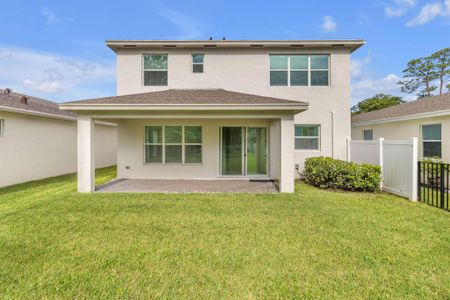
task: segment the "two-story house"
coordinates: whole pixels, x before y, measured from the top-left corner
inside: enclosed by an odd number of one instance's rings
[[[118,178],[139,179],[275,179],[281,192],[293,192],[296,167],[301,172],[305,158],[312,156],[329,156],[346,159],[346,138],[351,136],[350,113],[350,54],[364,44],[363,40],[293,41],[233,41],[229,40],[187,41],[165,41],[145,40],[121,41],[113,40],[106,43],[117,55],[117,96],[64,103],[60,108],[78,113],[78,191],[83,192],[94,192],[94,136],[93,125],[95,120],[106,120],[118,124]]]

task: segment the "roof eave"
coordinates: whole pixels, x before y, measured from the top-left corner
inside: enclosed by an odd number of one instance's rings
[[[159,105],[137,104],[130,105],[128,104],[117,104],[113,105],[109,104],[77,104],[75,103],[71,104],[60,104],[60,110],[75,111],[134,111],[194,111],[260,111],[268,110],[287,111],[302,111],[308,109],[308,104],[300,103],[302,104],[280,104],[272,105],[268,104],[254,105],[235,105],[231,104],[219,105]]]
[[[352,126],[356,127],[363,126],[379,124],[393,122],[405,121],[426,118],[444,116],[450,115],[450,109],[448,110],[442,110],[438,111],[415,114],[401,116],[389,118],[380,119],[364,121],[356,122],[352,122]]]
[[[107,40],[106,45],[115,52],[119,49],[157,48],[200,48],[213,46],[217,48],[274,48],[274,47],[299,49],[304,48],[349,48],[352,53],[366,43],[366,41],[362,39],[347,39],[345,40]]]

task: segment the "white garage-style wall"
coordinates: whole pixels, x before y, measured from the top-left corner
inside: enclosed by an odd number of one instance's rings
[[[373,138],[376,139],[383,138],[387,140],[405,140],[414,137],[418,137],[418,158],[423,158],[423,152],[421,130],[421,125],[441,124],[442,154],[442,160],[445,162],[450,162],[450,116],[442,116],[440,117],[436,117],[424,118],[409,120],[392,122],[388,122],[376,124],[352,126],[352,140],[363,140],[363,131],[371,129],[373,130]]]
[[[4,120],[4,129],[3,134],[0,138],[0,187],[76,172],[77,166],[77,125],[76,120],[65,120],[61,119],[6,112],[0,112],[0,119]],[[96,124],[96,168],[111,166],[116,164],[117,132],[116,126],[101,125]]]

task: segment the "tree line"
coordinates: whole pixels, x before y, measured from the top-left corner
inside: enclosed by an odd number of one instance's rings
[[[415,93],[418,99],[435,95],[437,91],[438,96],[450,92],[450,48],[444,48],[426,57],[413,59],[408,62],[405,70],[403,70],[403,79],[397,83],[401,86],[401,92],[411,94]],[[378,94],[360,102],[351,108],[352,114],[357,114],[380,109],[400,104],[406,102],[400,97],[387,94]]]

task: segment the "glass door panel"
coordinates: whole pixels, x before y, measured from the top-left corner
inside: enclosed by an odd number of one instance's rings
[[[247,175],[267,175],[267,128],[261,127],[249,127],[247,130]]]
[[[221,136],[221,150],[222,158],[221,156],[222,175],[243,175],[243,148],[243,134],[244,132],[243,127],[222,127]]]

